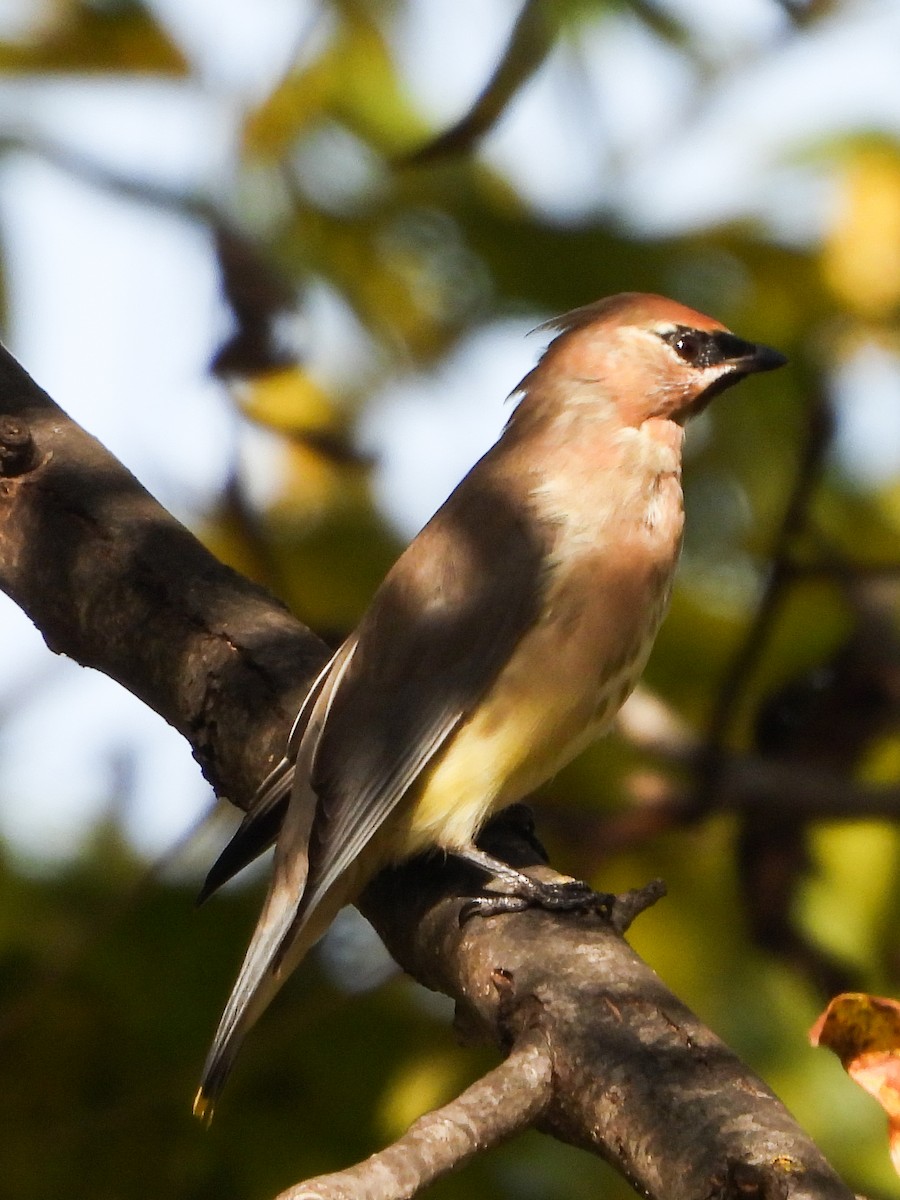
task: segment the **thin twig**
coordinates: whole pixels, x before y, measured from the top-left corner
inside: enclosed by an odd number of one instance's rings
[[[356,1166],[295,1185],[279,1195],[278,1200],[399,1200],[406,1200],[484,1150],[533,1125],[547,1107],[552,1095],[552,1063],[546,1042],[537,1030],[526,1032],[503,1063],[470,1086],[450,1103],[419,1118],[399,1140]]]
[[[815,581],[834,581],[843,582],[849,573],[856,580],[863,582],[900,581],[900,562],[895,561],[843,564],[832,562],[789,563],[786,568],[795,582]]]
[[[816,392],[810,400],[804,444],[796,478],[771,554],[771,568],[767,584],[753,620],[721,684],[708,728],[704,753],[698,771],[696,806],[698,814],[709,808],[718,783],[725,755],[725,746],[739,705],[750,678],[757,666],[785,599],[794,575],[791,554],[792,545],[805,526],[811,498],[818,483],[823,459],[831,438],[833,421],[830,405],[822,392]]]
[[[18,152],[34,155],[50,165],[87,184],[114,195],[192,220],[215,224],[224,224],[224,218],[209,198],[146,180],[138,180],[121,174],[96,158],[77,152],[71,148],[47,139],[13,135],[0,138],[0,154]]]

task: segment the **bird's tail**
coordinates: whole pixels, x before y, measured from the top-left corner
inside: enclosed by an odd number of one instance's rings
[[[316,751],[335,691],[353,655],[355,640],[348,638],[318,678],[304,704],[310,710],[298,717],[289,742],[289,756],[296,759],[290,798],[277,841],[271,882],[263,909],[207,1057],[193,1108],[196,1115],[208,1123],[211,1119],[215,1102],[228,1076],[243,1039],[289,975],[326,929],[348,897],[353,873],[340,875],[324,892],[308,891],[310,839],[319,800],[311,782]]]
[[[289,910],[282,921],[274,921],[264,935],[253,939],[219,1024],[202,1071],[201,1081],[193,1103],[193,1114],[208,1125],[211,1120],[218,1097],[231,1071],[235,1058],[246,1035],[296,966],[325,932],[346,899],[346,889],[340,879],[312,910],[293,926],[288,954],[276,968],[272,966],[288,930],[295,921],[294,912]],[[267,915],[265,910],[259,926]]]

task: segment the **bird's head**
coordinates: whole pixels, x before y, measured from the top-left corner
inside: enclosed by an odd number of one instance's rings
[[[540,328],[560,330],[533,372],[522,381],[521,390],[526,393],[537,390],[563,401],[590,402],[592,397],[616,408],[623,423],[638,426],[651,417],[668,418],[680,423],[704,408],[712,397],[752,373],[773,370],[788,361],[779,351],[741,339],[720,323],[673,300],[651,294],[623,293],[564,314]]]

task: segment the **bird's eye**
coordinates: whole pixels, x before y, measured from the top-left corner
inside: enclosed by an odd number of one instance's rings
[[[703,339],[697,333],[687,333],[680,336],[675,343],[675,348],[681,357],[689,361],[694,362],[699,357],[703,347]]]
[[[708,365],[709,351],[709,340],[707,336],[695,330],[679,328],[664,336],[666,340],[684,361],[693,366],[703,366]]]

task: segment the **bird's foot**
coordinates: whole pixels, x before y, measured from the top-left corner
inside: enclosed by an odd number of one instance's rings
[[[612,914],[615,896],[594,891],[584,882],[577,880],[553,882],[540,882],[522,873],[514,891],[476,897],[467,902],[460,911],[459,919],[461,926],[474,916],[485,917],[522,911],[529,908],[538,908],[553,912],[591,912],[608,919]]]
[[[483,917],[522,911],[528,908],[539,908],[555,912],[594,912],[609,919],[616,898],[608,894],[594,892],[586,883],[577,880],[539,881],[476,847],[469,847],[454,853],[460,858],[488,874],[500,890],[474,898],[466,903],[461,910],[459,920],[462,925],[475,915]]]

